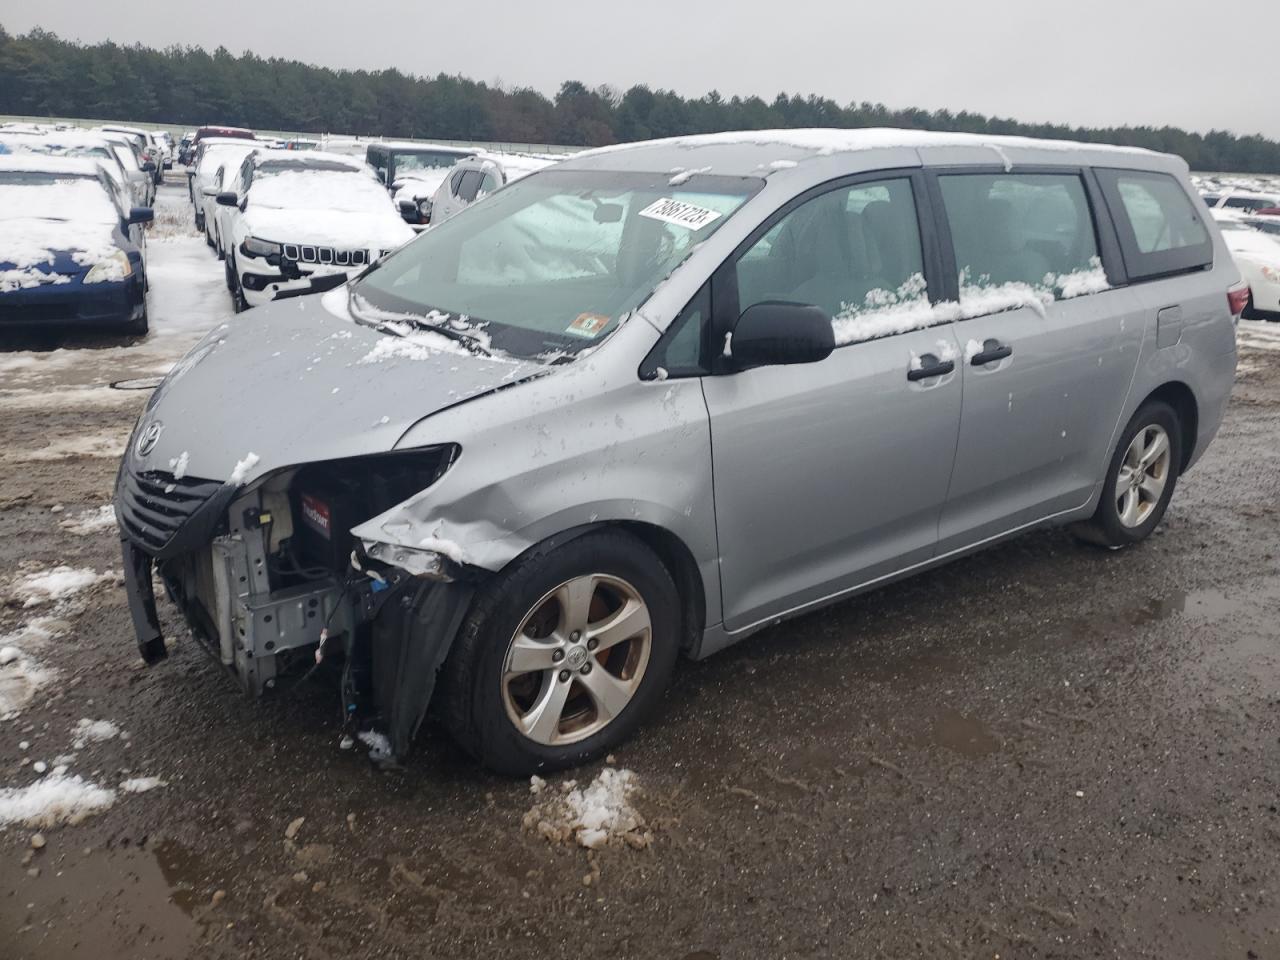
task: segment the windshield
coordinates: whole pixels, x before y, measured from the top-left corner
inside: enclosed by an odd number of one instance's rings
[[[0,221],[32,219],[67,221],[79,224],[116,224],[118,213],[103,184],[93,176],[37,171],[0,171]]]
[[[449,152],[428,152],[426,153],[394,153],[393,157],[397,175],[411,171],[452,167],[465,155]]]
[[[695,175],[672,187],[670,173],[623,173],[552,169],[518,181],[425,233],[352,286],[352,308],[363,321],[399,319],[438,329],[451,317],[450,327],[480,330],[479,340],[510,354],[532,358],[571,354],[600,341],[648,298],[655,286],[764,184],[757,178]]]

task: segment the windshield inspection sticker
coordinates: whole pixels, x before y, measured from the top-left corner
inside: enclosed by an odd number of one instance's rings
[[[574,336],[593,339],[609,324],[610,317],[593,313],[580,313],[564,332]]]
[[[720,218],[722,214],[717,211],[669,198],[664,198],[658,200],[639,212],[640,216],[665,222],[691,230],[698,230]]]

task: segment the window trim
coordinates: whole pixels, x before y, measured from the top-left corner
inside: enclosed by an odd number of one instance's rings
[[[699,340],[698,370],[673,370],[669,367],[664,367],[667,373],[665,379],[671,380],[697,378],[709,375],[710,364],[707,362],[710,354],[709,332],[712,326],[712,285],[710,277],[676,314],[672,321],[643,359],[637,369],[638,378],[643,381],[655,381],[660,356],[665,353],[667,347],[682,331],[676,322],[691,309],[696,307],[704,311]]]
[[[741,314],[738,297],[736,266],[738,260],[783,219],[800,206],[818,197],[835,191],[887,180],[906,180],[912,192],[921,247],[921,258],[930,304],[944,301],[942,261],[938,238],[932,228],[932,205],[922,167],[895,167],[845,175],[819,184],[793,197],[777,208],[743,240],[734,249],[715,270],[710,278],[711,292],[710,335],[704,337],[704,345],[709,350],[735,328]],[[704,364],[713,376],[739,373],[738,365],[718,351],[713,351],[709,364]],[[836,350],[854,346],[865,341],[837,345]],[[951,321],[940,321],[935,326],[942,326]]]
[[[1213,233],[1201,213],[1204,204],[1194,202],[1181,179],[1170,172],[1140,168],[1117,168],[1095,167],[1094,172],[1111,215],[1129,282],[1145,282],[1172,276],[1202,272],[1213,268],[1215,257]],[[1125,175],[1144,177],[1162,177],[1171,181],[1185,198],[1193,216],[1202,226],[1206,235],[1205,242],[1196,246],[1144,253],[1138,247],[1136,234],[1119,191],[1119,179]]]
[[[1125,286],[1129,281],[1115,232],[1114,222],[1090,167],[1075,165],[991,164],[928,167],[927,177],[934,216],[933,227],[937,232],[943,253],[946,299],[959,304],[959,270],[955,255],[954,244],[940,182],[942,176],[965,175],[1008,176],[1025,175],[1072,176],[1080,178],[1093,225],[1096,249],[1111,287]]]

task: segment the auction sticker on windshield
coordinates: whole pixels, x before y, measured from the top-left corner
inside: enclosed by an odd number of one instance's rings
[[[686,228],[690,230],[698,230],[720,218],[722,214],[718,211],[670,198],[664,198],[658,200],[639,212],[639,216],[650,218]]]
[[[564,332],[572,335],[587,338],[595,338],[607,325],[610,318],[604,315],[591,313],[580,313]]]

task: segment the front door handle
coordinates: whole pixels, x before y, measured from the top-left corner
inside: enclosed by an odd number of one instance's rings
[[[954,360],[939,360],[934,354],[925,354],[919,357],[919,366],[910,368],[906,378],[912,382],[944,375],[953,371],[955,367]]]
[[[983,344],[982,350],[972,356],[970,361],[971,365],[978,366],[1004,359],[1012,355],[1013,349],[1011,345],[1001,343],[995,339],[987,339]]]

